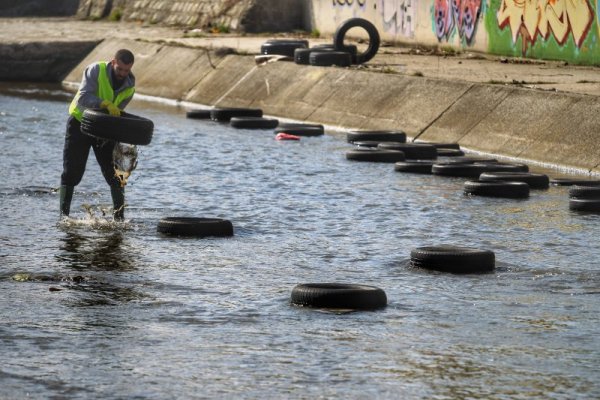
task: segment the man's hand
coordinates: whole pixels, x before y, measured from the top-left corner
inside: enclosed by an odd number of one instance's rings
[[[107,109],[110,115],[113,116],[120,116],[121,114],[121,110],[111,102],[107,100],[103,100],[101,104],[101,108],[103,109]]]

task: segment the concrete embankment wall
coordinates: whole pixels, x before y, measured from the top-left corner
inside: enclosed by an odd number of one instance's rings
[[[253,56],[221,55],[211,51],[143,42],[106,40],[93,50],[64,80],[72,86],[79,83],[85,66],[95,61],[110,59],[116,48],[129,47],[136,55],[135,71],[138,93],[211,106],[258,107],[270,115],[354,129],[403,129],[410,136],[426,141],[457,142],[466,148],[584,171],[600,172],[600,147],[597,142],[597,130],[600,125],[600,100],[596,97],[533,90],[509,87],[344,69],[303,66],[288,62],[278,62],[257,66]]]

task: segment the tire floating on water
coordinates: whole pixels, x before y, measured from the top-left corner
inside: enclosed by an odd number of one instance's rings
[[[152,121],[146,118],[125,112],[121,112],[121,116],[112,116],[105,112],[105,110],[87,109],[83,113],[81,124],[81,131],[86,134],[97,138],[135,145],[148,145],[152,138],[154,125]]]
[[[228,122],[234,117],[262,117],[264,112],[260,109],[242,108],[220,108],[218,109],[211,109],[211,119],[216,121],[223,122]]]
[[[542,174],[538,174],[526,172],[485,172],[480,175],[479,180],[482,181],[503,181],[524,182],[528,184],[531,189],[547,189],[549,186],[549,176]]]
[[[600,187],[592,186],[574,186],[569,189],[569,198],[594,199],[600,199]]]
[[[158,232],[171,235],[181,236],[208,237],[212,236],[217,237],[229,237],[234,235],[232,222],[227,220],[218,218],[177,217],[167,217],[160,220],[157,227]]]
[[[384,291],[377,287],[365,285],[353,284],[331,283],[309,283],[305,284],[300,284],[294,287],[291,294],[291,303],[297,305],[309,307],[322,308],[360,310],[372,310],[382,308],[387,305],[387,297]]]
[[[520,199],[529,197],[530,188],[528,184],[524,182],[496,181],[468,181],[464,183],[464,192],[466,195],[470,195],[492,197],[511,198]]]
[[[405,161],[405,155],[402,151],[392,150],[387,150],[368,148],[358,148],[353,150],[346,152],[346,159],[354,161],[369,162],[395,163],[401,161]]]
[[[445,148],[436,147],[437,151],[437,156],[440,157],[461,157],[465,155],[465,153],[461,150],[457,149]]]
[[[378,148],[384,150],[395,150],[404,152],[406,159],[437,159],[437,149],[433,146],[428,144],[416,143],[383,142],[378,145]]]
[[[550,184],[557,186],[570,186],[574,185],[583,186],[600,186],[600,180],[581,179],[563,178],[554,178],[550,180]]]
[[[333,40],[336,51],[342,51],[345,46],[344,41],[346,34],[350,29],[358,27],[364,29],[367,33],[369,37],[369,45],[365,52],[356,54],[356,63],[361,64],[369,61],[377,54],[380,44],[380,36],[375,26],[367,20],[360,18],[352,18],[345,21],[337,28]]]
[[[201,109],[199,110],[188,110],[186,113],[186,117],[190,119],[210,119],[211,117],[211,110],[209,109]]]
[[[416,248],[411,251],[411,264],[415,267],[453,273],[477,273],[494,271],[495,265],[495,255],[492,251],[463,247],[445,245],[440,246],[429,246]]]
[[[570,198],[569,201],[569,209],[573,211],[592,212],[600,212],[600,199],[584,198]]]
[[[407,161],[399,162],[395,163],[394,170],[400,172],[416,173],[427,174],[431,174],[432,172],[433,161],[429,160],[409,160]]]
[[[382,143],[385,142],[389,142],[406,143],[406,133],[402,131],[368,130],[361,131],[351,131],[347,133],[347,142],[352,143],[359,141],[374,141]]]
[[[275,130],[275,133],[285,133],[294,135],[299,136],[304,136],[308,137],[313,136],[320,136],[324,134],[324,126],[319,124],[288,123],[284,123],[279,125]]]
[[[232,127],[244,129],[273,129],[277,127],[280,122],[276,119],[271,119],[259,117],[231,117],[230,124]]]

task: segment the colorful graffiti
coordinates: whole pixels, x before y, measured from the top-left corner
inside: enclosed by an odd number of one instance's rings
[[[455,27],[456,27],[460,38],[464,40],[468,45],[472,45],[481,11],[481,0],[434,0],[434,27],[436,35],[439,41],[445,40],[448,41]]]
[[[564,45],[570,32],[577,47],[581,46],[589,31],[593,21],[593,10],[587,0],[502,0],[497,14],[498,26],[502,29],[509,25],[513,41],[515,45],[520,34],[522,41],[522,51],[524,55],[529,44],[535,44],[537,37],[541,36],[545,41],[552,34],[560,46]]]
[[[383,19],[384,29],[389,32],[390,31],[396,34],[401,34],[406,37],[414,37],[414,33],[416,18],[416,4],[417,0],[378,0],[377,7],[380,11]]]

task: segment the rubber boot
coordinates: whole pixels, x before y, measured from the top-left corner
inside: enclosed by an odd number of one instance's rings
[[[125,204],[124,192],[124,188],[117,186],[111,186],[111,193],[113,204],[113,219],[116,221],[124,221],[124,208]]]
[[[65,216],[69,216],[71,202],[74,190],[74,186],[61,185],[59,189],[60,206],[60,215],[61,217]]]

